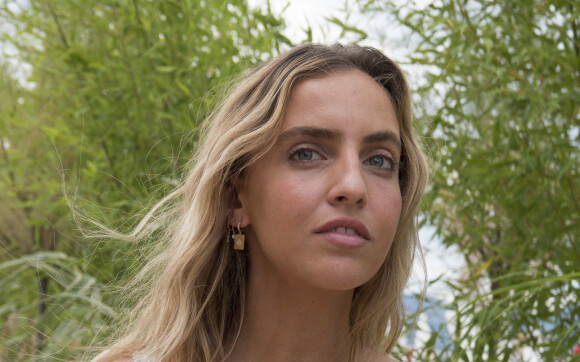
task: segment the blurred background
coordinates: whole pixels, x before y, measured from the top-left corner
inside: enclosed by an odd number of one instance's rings
[[[71,205],[114,229],[128,232],[151,205],[177,185],[196,144],[196,129],[216,104],[221,91],[235,75],[302,42],[354,42],[379,48],[403,66],[414,90],[415,124],[431,162],[431,179],[420,218],[428,272],[427,297],[422,309],[417,311],[417,298],[425,282],[420,262],[404,296],[409,318],[405,332],[392,356],[402,361],[580,361],[580,0],[515,0],[509,1],[453,0],[242,1],[198,0],[0,0],[0,361],[32,360],[43,361],[79,359],[82,352],[68,345],[85,346],[107,337],[127,306],[119,303],[123,290],[119,286],[143,265],[142,246],[112,240],[83,238],[78,228],[87,223],[72,216]]]

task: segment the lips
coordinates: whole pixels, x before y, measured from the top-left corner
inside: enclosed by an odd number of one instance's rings
[[[324,224],[319,228],[315,230],[315,233],[332,233],[330,232],[341,233],[347,235],[356,235],[361,237],[367,240],[370,240],[370,234],[368,229],[365,224],[358,220],[353,218],[345,217],[341,217],[329,221]]]

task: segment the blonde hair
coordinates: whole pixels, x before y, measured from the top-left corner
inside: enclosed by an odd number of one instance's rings
[[[410,273],[418,241],[416,215],[427,178],[426,162],[412,131],[411,99],[408,84],[400,68],[382,53],[371,47],[307,44],[295,48],[262,65],[234,85],[219,107],[208,118],[201,132],[197,153],[190,166],[191,170],[179,187],[156,205],[130,234],[108,233],[114,238],[129,240],[139,240],[153,236],[164,248],[145,268],[132,285],[144,285],[142,294],[125,323],[127,327],[119,333],[120,337],[94,360],[111,360],[138,354],[161,360],[213,361],[226,359],[239,334],[244,312],[247,254],[234,251],[227,238],[227,221],[232,183],[244,174],[245,169],[265,154],[271,147],[279,131],[286,104],[295,85],[302,80],[329,75],[340,70],[358,69],[376,80],[389,95],[398,119],[402,144],[401,166],[399,180],[403,203],[399,225],[389,254],[378,272],[369,282],[355,289],[350,315],[351,333],[354,342],[351,351],[366,349],[390,352],[398,339],[403,323],[402,292]]]

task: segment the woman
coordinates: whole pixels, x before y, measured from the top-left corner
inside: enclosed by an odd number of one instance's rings
[[[153,209],[128,239],[143,238],[153,235],[168,245],[164,251],[149,263],[140,280],[155,276],[132,313],[126,332],[98,360],[239,361],[386,361],[402,329],[402,292],[410,272],[415,250],[418,246],[416,214],[427,176],[426,164],[412,131],[409,87],[399,67],[381,53],[370,47],[302,45],[259,67],[239,83],[206,122],[197,155],[183,184]]]

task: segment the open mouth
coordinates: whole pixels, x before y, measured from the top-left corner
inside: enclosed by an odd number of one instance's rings
[[[338,227],[331,230],[331,232],[335,232],[350,235],[354,235],[361,236],[356,230],[349,228],[342,227]]]

